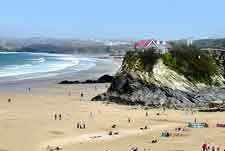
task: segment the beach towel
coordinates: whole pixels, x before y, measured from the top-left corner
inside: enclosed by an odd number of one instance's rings
[[[216,126],[216,127],[225,128],[225,124],[219,124],[219,122]]]
[[[208,127],[208,124],[206,123],[190,123],[189,122],[188,127],[193,128],[204,128]]]

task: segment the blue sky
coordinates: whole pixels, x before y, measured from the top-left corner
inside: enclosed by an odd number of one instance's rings
[[[152,38],[173,39],[189,37],[193,37],[197,38],[202,37],[225,37],[225,0],[2,0],[0,7],[0,35],[8,37],[34,37],[36,36],[72,38],[132,38]]]

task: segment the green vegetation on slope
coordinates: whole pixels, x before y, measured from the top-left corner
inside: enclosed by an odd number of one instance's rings
[[[164,63],[165,64],[170,67],[182,74],[188,79],[191,81],[196,82],[203,82],[208,84],[212,84],[212,77],[218,74],[218,68],[213,59],[213,58],[206,54],[205,52],[194,46],[180,45],[174,45],[172,49],[169,53],[165,54],[162,56]]]
[[[206,53],[198,48],[194,46],[180,45],[173,45],[173,47],[170,51],[170,52],[162,55],[155,53],[154,49],[150,49],[146,51],[132,51],[127,53],[124,59],[123,65],[122,67],[122,71],[139,71],[152,72],[152,68],[159,58],[162,58],[163,61],[165,65],[166,65],[177,72],[183,75],[188,79],[193,82],[200,82],[211,85],[215,85],[215,84],[212,78],[213,77],[219,74],[218,70],[219,70],[218,66],[215,63],[214,59]]]
[[[133,70],[136,71],[136,70],[143,71],[151,72],[153,67],[156,62],[160,57],[160,55],[156,53],[154,53],[154,49],[150,49],[147,51],[131,51],[127,52],[123,61],[123,63],[122,70],[125,71]]]

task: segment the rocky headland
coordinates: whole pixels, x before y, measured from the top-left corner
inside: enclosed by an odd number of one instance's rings
[[[224,67],[221,69],[221,62],[225,61],[220,59],[220,63],[218,66],[218,56],[216,59],[214,54],[211,52],[202,51],[196,47],[192,46],[174,46],[169,53],[163,54],[156,54],[153,49],[142,51],[132,51],[127,53],[123,61],[123,63],[120,69],[113,79],[110,88],[104,93],[93,98],[92,101],[108,101],[130,105],[139,105],[155,107],[159,107],[163,106],[171,108],[173,107],[177,108],[190,107],[203,107],[214,101],[221,102],[225,101],[224,74]]]

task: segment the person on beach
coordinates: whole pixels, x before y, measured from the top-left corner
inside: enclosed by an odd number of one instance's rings
[[[59,114],[59,120],[62,120],[62,116],[63,115]]]
[[[80,122],[77,122],[77,129],[81,128],[80,127]]]
[[[77,128],[79,129],[83,129],[83,122],[81,121],[80,120],[77,124]]]
[[[146,115],[147,118],[148,116],[148,112],[147,111],[145,115]]]
[[[84,120],[82,123],[82,129],[85,129],[86,128],[86,124]]]
[[[131,121],[130,117],[128,117],[128,123],[132,122]]]
[[[207,151],[207,144],[205,142],[202,146],[202,151]]]
[[[8,101],[9,104],[11,102],[11,98],[9,98]]]
[[[214,145],[212,147],[212,151],[216,151],[216,149]]]
[[[54,114],[54,119],[57,120],[57,114]]]
[[[85,129],[86,127],[86,125],[84,121],[83,124],[82,128]]]
[[[220,151],[220,147],[218,145],[217,150],[218,151]]]
[[[82,99],[84,96],[84,95],[81,91],[81,101]]]

